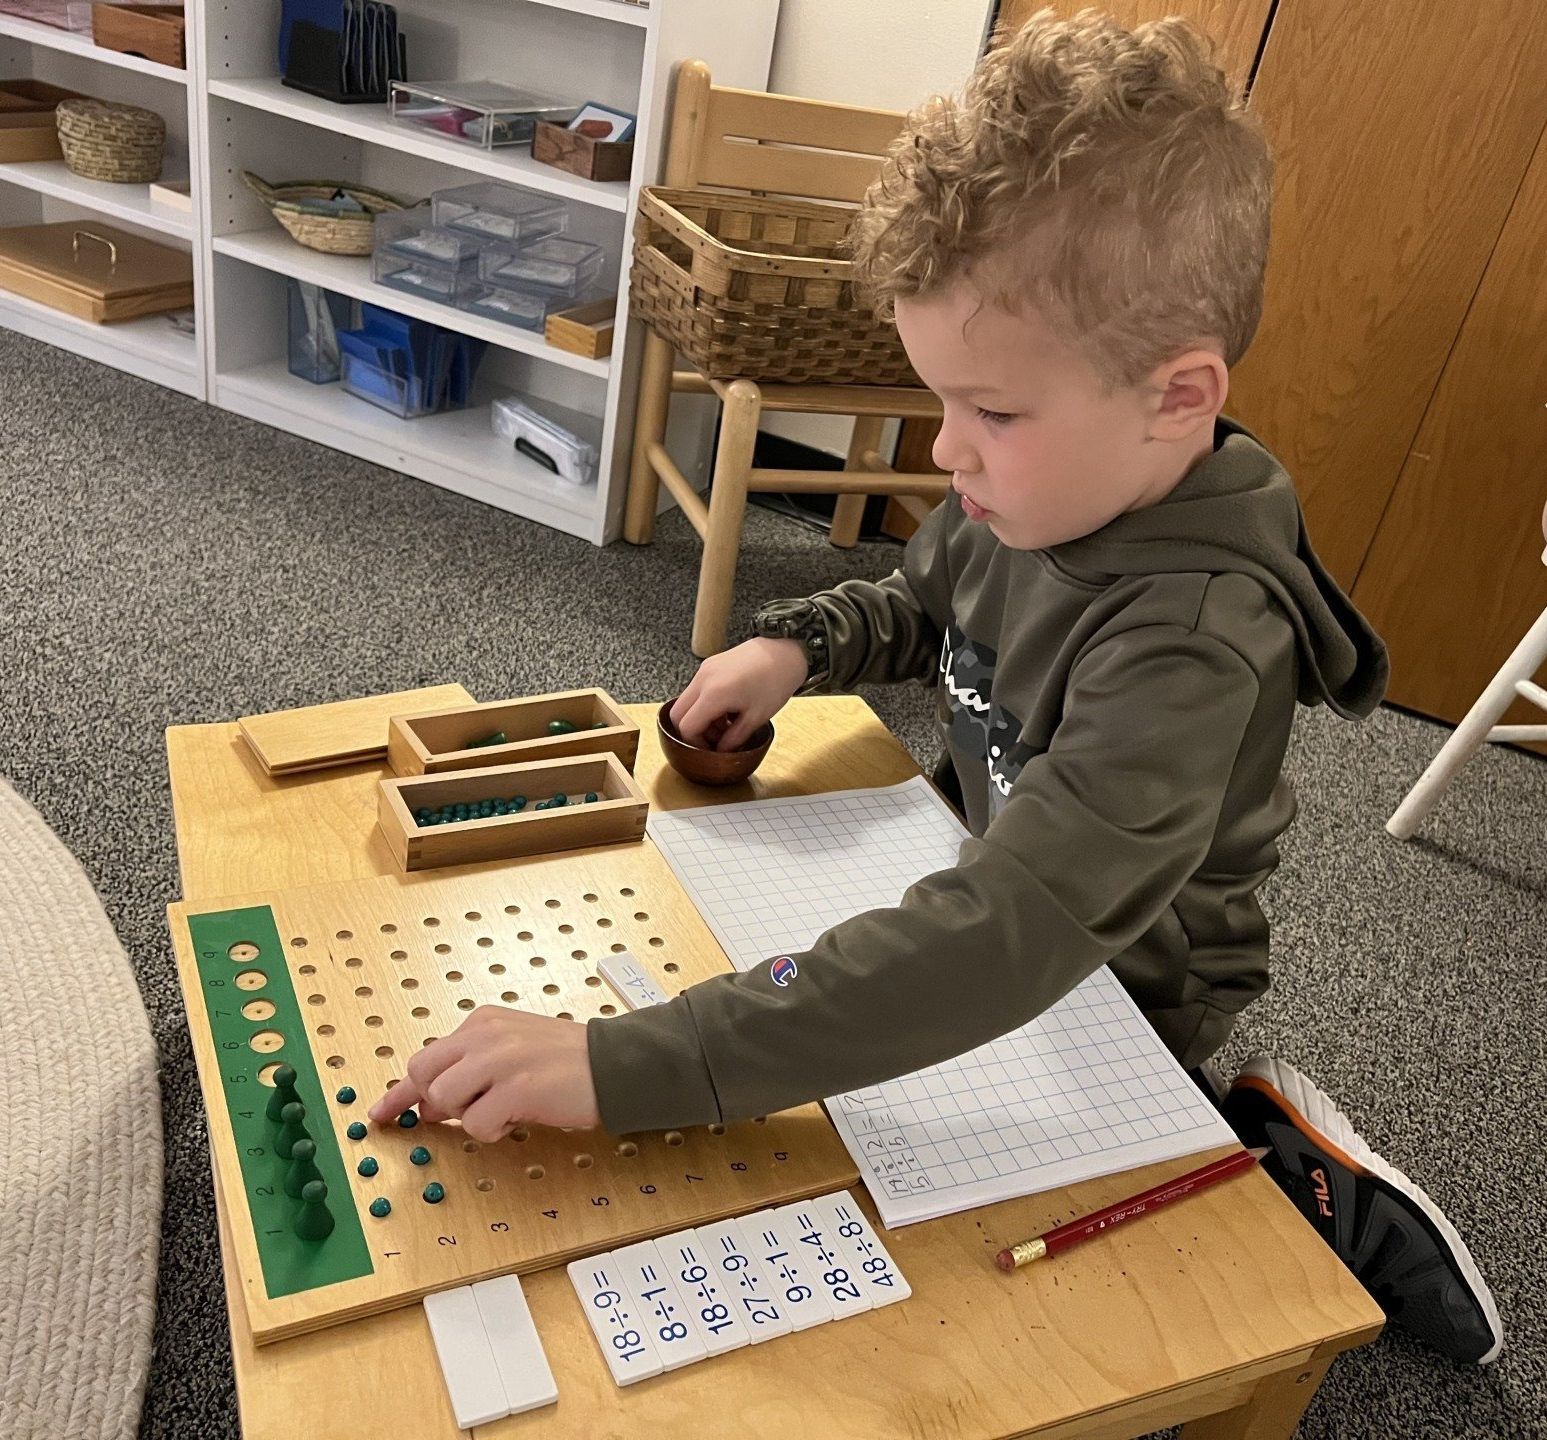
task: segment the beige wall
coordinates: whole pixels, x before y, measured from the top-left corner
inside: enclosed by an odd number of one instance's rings
[[[949,92],[961,87],[981,51],[991,0],[782,0],[769,81],[770,91],[858,105],[906,111],[935,91]],[[834,417],[777,415],[764,418],[762,429],[844,455],[852,422]]]

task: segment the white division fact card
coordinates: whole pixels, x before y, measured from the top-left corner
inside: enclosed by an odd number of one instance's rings
[[[825,1102],[889,1228],[1237,1142],[1234,1135],[1162,1044],[1110,970],[1104,967],[1047,1012],[1023,1027],[949,1062]],[[929,783],[918,777],[894,787],[652,813],[647,829],[736,968],[744,971],[772,956],[806,950],[823,931],[867,910],[896,906],[909,886],[930,873],[953,866],[967,831]],[[941,955],[942,985],[949,982],[950,956]]]

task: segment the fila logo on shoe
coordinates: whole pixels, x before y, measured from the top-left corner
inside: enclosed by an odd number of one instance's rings
[[[1330,1187],[1325,1169],[1317,1165],[1309,1173],[1316,1199],[1319,1213],[1326,1218],[1333,1218],[1333,1212],[1331,1201]]]

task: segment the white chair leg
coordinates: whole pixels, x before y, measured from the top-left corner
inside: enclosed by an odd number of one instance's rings
[[[1453,733],[1387,823],[1386,830],[1397,839],[1409,838],[1468,759],[1486,742],[1500,717],[1517,696],[1517,682],[1530,679],[1547,658],[1547,611],[1543,612]]]

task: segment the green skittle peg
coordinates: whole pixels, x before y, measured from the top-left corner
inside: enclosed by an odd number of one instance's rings
[[[372,1201],[369,1207],[370,1214],[377,1218],[384,1218],[391,1213],[391,1203],[386,1197],[378,1197]]]
[[[284,1106],[291,1103],[298,1103],[300,1098],[295,1087],[297,1072],[290,1065],[280,1065],[274,1072],[274,1089],[268,1100],[266,1108],[266,1118],[271,1122],[279,1124]]]
[[[309,1139],[302,1139],[295,1142],[291,1150],[290,1165],[284,1181],[285,1193],[293,1198],[300,1198],[306,1185],[315,1180],[322,1180],[323,1176],[315,1161],[316,1143]]]
[[[431,1182],[423,1192],[423,1198],[427,1203],[434,1204],[440,1203],[444,1199],[445,1193],[444,1187],[438,1182]]]
[[[283,1158],[289,1160],[292,1155],[292,1149],[296,1141],[311,1138],[303,1123],[306,1115],[305,1106],[298,1102],[292,1102],[283,1107],[281,1114],[281,1129],[275,1143],[275,1151]]]
[[[325,1182],[319,1179],[308,1183],[301,1192],[303,1207],[296,1219],[294,1229],[298,1238],[309,1241],[319,1241],[326,1238],[334,1229],[335,1221],[327,1206],[328,1189]]]

